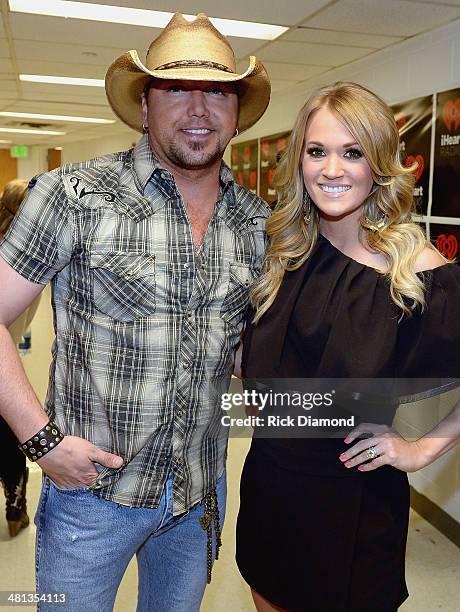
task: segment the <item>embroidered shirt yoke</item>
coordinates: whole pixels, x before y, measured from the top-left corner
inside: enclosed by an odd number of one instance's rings
[[[221,426],[221,394],[227,390],[248,297],[248,286],[261,269],[264,247],[264,224],[271,211],[264,201],[234,183],[229,168],[222,164],[220,179],[220,194],[201,249],[196,253],[186,209],[172,176],[155,161],[145,135],[134,149],[77,164],[68,165],[33,179],[27,198],[0,247],[0,255],[21,275],[34,283],[52,283],[54,318],[56,338],[52,351],[52,367],[45,409],[65,433],[84,437],[102,449],[123,456],[125,463],[121,469],[103,468],[92,490],[97,495],[126,505],[156,507],[170,468],[174,476],[174,514],[181,514],[211,491],[224,468],[228,431]]]

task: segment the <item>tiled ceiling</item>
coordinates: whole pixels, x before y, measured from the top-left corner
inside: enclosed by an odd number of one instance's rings
[[[97,3],[135,8],[192,13],[198,10],[216,17],[283,25],[289,28],[286,33],[273,42],[231,37],[240,70],[246,68],[249,55],[254,54],[263,60],[271,76],[275,95],[328,70],[351,62],[406,39],[448,23],[460,17],[460,0],[285,0],[281,2],[256,0],[201,0],[195,4],[189,0],[91,0]],[[150,41],[159,34],[159,29],[14,13],[10,12],[7,0],[0,0],[2,15],[0,22],[0,110],[49,114],[86,116],[114,119],[102,88],[51,85],[19,82],[18,73],[53,75],[102,79],[109,64],[126,50],[136,49],[143,60]],[[53,146],[83,140],[130,133],[129,129],[120,122],[108,125],[92,125],[39,121],[48,125],[41,128],[67,132],[65,136],[46,137],[42,135],[11,135],[0,132],[0,139],[11,140],[18,144],[46,144]],[[37,120],[0,118],[0,127],[21,127],[21,123],[33,124]]]

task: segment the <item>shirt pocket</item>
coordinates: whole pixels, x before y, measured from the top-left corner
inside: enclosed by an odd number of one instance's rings
[[[127,322],[152,315],[155,311],[155,256],[147,253],[105,252],[98,252],[92,251],[90,255],[90,263],[91,277],[94,306],[99,311],[118,321]]]
[[[230,263],[229,268],[229,282],[227,292],[222,304],[221,311],[221,318],[225,320],[228,324],[238,326],[242,321],[249,302],[249,288],[256,276],[255,272],[250,265],[241,263]]]

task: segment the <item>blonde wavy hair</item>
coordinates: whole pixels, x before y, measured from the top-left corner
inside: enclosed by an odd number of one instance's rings
[[[374,183],[370,194],[363,203],[360,224],[363,231],[363,244],[372,250],[383,254],[388,264],[385,274],[389,277],[391,298],[400,309],[409,316],[418,305],[422,310],[425,304],[423,280],[414,271],[415,261],[423,249],[430,244],[421,228],[411,221],[413,210],[414,166],[407,168],[401,165],[399,153],[399,133],[392,111],[384,101],[367,89],[355,83],[340,82],[321,88],[309,98],[298,114],[290,139],[274,177],[279,198],[272,215],[267,221],[266,229],[269,240],[262,274],[251,288],[250,297],[256,309],[254,321],[258,321],[274,302],[285,272],[296,270],[306,261],[314,249],[319,233],[319,212],[312,201],[308,223],[305,219],[305,200],[308,196],[303,180],[302,161],[307,123],[312,113],[321,108],[327,108],[344,124],[359,145],[370,167]]]
[[[15,179],[10,181],[5,185],[3,193],[0,199],[0,237],[5,234],[9,227],[23,200],[27,190],[28,182],[21,179]]]

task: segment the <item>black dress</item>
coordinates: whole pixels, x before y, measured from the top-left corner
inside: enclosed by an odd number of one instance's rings
[[[298,612],[394,612],[408,596],[404,572],[409,503],[407,474],[389,466],[365,473],[345,468],[337,457],[348,447],[341,439],[254,438],[243,469],[241,485],[241,503],[237,526],[237,563],[242,575],[250,586],[276,605]],[[460,267],[450,264],[422,273],[427,289],[425,310],[401,319],[399,310],[390,298],[388,281],[375,270],[348,258],[321,235],[309,260],[298,270],[286,273],[274,304],[256,326],[248,326],[243,355],[243,374],[249,378],[414,377],[460,378]]]

